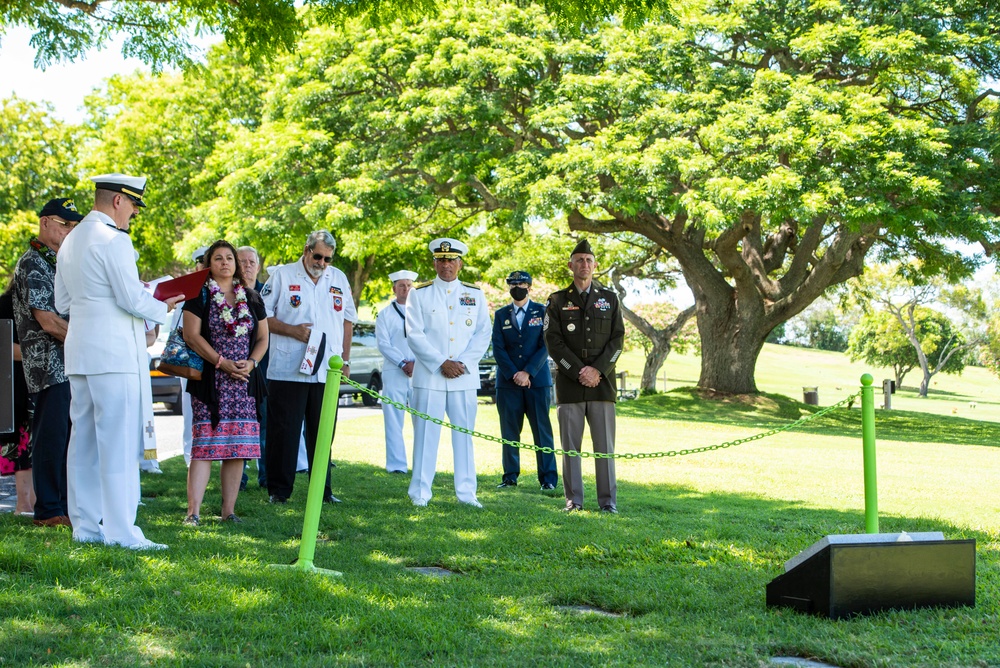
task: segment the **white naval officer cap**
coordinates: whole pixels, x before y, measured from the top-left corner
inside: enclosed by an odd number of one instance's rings
[[[203,258],[210,246],[202,246],[197,249],[193,252],[191,257],[193,262],[200,262]]]
[[[435,259],[456,259],[468,253],[468,247],[460,241],[450,238],[439,238],[430,242],[429,248]]]
[[[142,207],[146,206],[142,199],[146,185],[147,178],[127,175],[119,173],[112,173],[88,177],[95,183],[96,189],[103,190],[107,190],[124,194],[130,198],[137,206]]]
[[[418,277],[418,273],[410,270],[399,270],[388,275],[389,279],[394,283],[400,280],[406,280],[415,281]]]

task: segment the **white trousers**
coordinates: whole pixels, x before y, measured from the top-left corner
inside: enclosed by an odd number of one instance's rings
[[[413,407],[418,411],[440,419],[447,414],[449,423],[471,429],[475,423],[477,407],[476,390],[443,391],[413,388]],[[435,474],[441,426],[423,419],[416,419],[413,456],[413,474],[408,493],[412,501],[429,501],[432,496],[431,487]],[[454,480],[456,495],[459,500],[467,503],[476,500],[477,483],[471,436],[451,429],[454,464]]]
[[[73,539],[82,542],[102,542],[130,547],[145,540],[143,532],[134,524],[140,497],[139,478],[139,462],[142,457],[139,375],[132,373],[110,373],[94,375],[73,375],[69,376],[72,395],[70,409],[72,425],[67,457],[67,487],[69,516],[73,526]]]
[[[187,379],[181,379],[182,392],[181,397],[183,424],[182,441],[184,457],[186,465],[190,465],[193,434],[193,411],[191,401],[191,395],[186,392],[186,387]]]
[[[382,408],[384,427],[386,454],[386,470],[390,472],[397,471],[408,472],[408,463],[403,433],[406,412],[388,404],[383,403]],[[387,366],[383,368],[383,388],[381,392],[384,396],[408,406],[411,405],[412,395],[411,379],[400,369]],[[414,429],[414,441],[416,432],[416,418],[411,417],[411,423]]]

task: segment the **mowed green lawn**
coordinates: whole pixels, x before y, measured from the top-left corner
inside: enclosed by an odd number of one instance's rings
[[[459,505],[453,495],[449,438],[443,437],[433,499],[427,508],[414,508],[405,495],[409,478],[385,473],[380,413],[340,423],[334,446],[334,490],[346,503],[323,509],[315,564],[344,573],[336,579],[268,568],[296,557],[306,489],[302,475],[289,506],[271,506],[253,484],[237,503],[246,523],[234,527],[207,520],[198,530],[180,527],[185,505],[183,461],[167,461],[164,476],[145,477],[140,523],[151,538],[171,544],[166,553],[134,554],[113,548],[73,545],[66,530],[38,530],[7,514],[0,517],[0,665],[427,666],[764,666],[772,656],[808,657],[850,667],[1000,666],[1000,503],[995,492],[1000,476],[1000,413],[989,392],[997,381],[974,368],[960,378],[942,377],[927,401],[904,389],[893,401],[899,411],[877,413],[879,487],[882,531],[943,531],[947,537],[977,539],[977,604],[976,608],[887,612],[840,622],[764,607],[764,587],[797,552],[829,533],[861,533],[864,526],[859,405],[769,438],[703,454],[617,462],[620,516],[595,513],[593,463],[585,461],[588,512],[566,516],[561,498],[539,492],[532,453],[523,453],[521,486],[499,491],[500,446],[484,440],[476,443],[482,511]],[[835,354],[767,346],[757,369],[762,396],[752,400],[704,401],[685,389],[697,381],[698,359],[672,355],[665,368],[672,392],[619,404],[618,452],[653,453],[720,443],[781,426],[816,410],[800,403],[802,385],[819,385],[821,405],[831,404],[856,391],[864,369]],[[495,406],[480,403],[477,430],[498,434]],[[439,566],[457,574],[438,579],[406,570],[414,566]],[[623,360],[634,388],[642,360],[632,354]],[[219,504],[217,480],[212,482],[203,515]],[[575,611],[571,606],[591,606],[608,614]]]

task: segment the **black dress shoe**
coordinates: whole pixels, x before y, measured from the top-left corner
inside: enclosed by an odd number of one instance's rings
[[[574,512],[583,511],[583,506],[576,504],[569,500],[563,510],[565,512]]]
[[[324,498],[324,503],[341,503],[342,501],[333,495],[332,494],[328,495]]]
[[[273,504],[286,504],[289,498],[276,495],[271,495],[269,498],[269,502]]]
[[[601,507],[601,512],[612,514],[619,514],[615,506],[609,504]]]
[[[517,487],[517,481],[508,480],[504,480],[499,484],[497,485],[497,489],[500,489],[510,487]]]

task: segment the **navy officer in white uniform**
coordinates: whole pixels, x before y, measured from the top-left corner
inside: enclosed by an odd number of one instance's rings
[[[401,270],[389,274],[395,298],[376,317],[375,332],[377,346],[384,359],[382,374],[382,395],[407,406],[411,403],[413,370],[415,364],[405,332],[405,311],[408,296],[418,273],[407,270]],[[382,406],[386,452],[386,470],[391,473],[405,473],[409,470],[403,433],[405,411],[384,402]]]
[[[310,472],[312,468],[329,360],[333,356],[340,355],[344,360],[344,374],[349,376],[349,360],[356,310],[349,281],[344,273],[331,265],[336,246],[333,236],[325,229],[309,234],[301,257],[291,263],[274,268],[260,293],[265,304],[270,334],[270,359],[268,369],[267,427],[265,453],[268,489],[271,503],[285,503],[292,494],[303,421]],[[324,502],[340,502],[332,493],[327,465],[324,495]],[[303,363],[310,342],[319,351],[303,371]]]
[[[75,542],[104,542],[139,550],[163,549],[167,546],[150,541],[135,524],[139,495],[139,466],[147,440],[153,440],[152,403],[146,348],[146,322],[163,324],[181,296],[161,303],[142,287],[136,265],[137,254],[127,233],[132,219],[142,207],[146,178],[115,174],[90,177],[96,184],[94,209],[70,233],[60,248],[55,283],[55,304],[58,311],[70,315],[64,349],[66,370],[71,386],[70,414],[72,425],[67,457],[68,508]]]
[[[410,294],[406,306],[406,330],[408,343],[415,359],[413,378],[413,405],[416,410],[440,419],[447,414],[449,423],[469,429],[474,427],[477,408],[477,390],[480,386],[479,362],[489,345],[491,336],[491,322],[484,292],[476,285],[459,281],[457,277],[463,265],[461,257],[469,251],[464,243],[453,239],[439,238],[429,244],[437,277],[432,281],[417,285]],[[425,420],[416,422],[413,461],[413,474],[408,493],[415,506],[426,506],[432,495],[431,487],[435,474],[441,426]],[[459,502],[482,508],[476,496],[477,483],[471,435],[452,430],[455,490]]]

